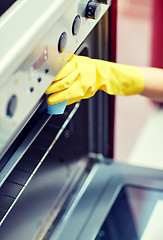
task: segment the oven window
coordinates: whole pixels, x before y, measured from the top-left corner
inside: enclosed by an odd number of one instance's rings
[[[163,192],[135,187],[131,186],[125,186],[120,192],[113,206],[101,228],[96,237],[95,240],[152,240],[154,239],[161,240],[163,235],[163,220],[162,222],[163,214]]]

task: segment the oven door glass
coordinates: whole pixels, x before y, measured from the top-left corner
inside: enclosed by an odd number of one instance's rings
[[[85,183],[76,197],[75,201],[63,218],[62,225],[59,224],[52,234],[50,240],[60,240],[64,239],[79,240],[154,240],[152,239],[162,240],[163,234],[163,184],[163,172],[159,170],[139,167],[126,164],[111,162],[107,159],[103,159],[103,162],[96,163],[92,169]]]
[[[162,220],[163,216],[163,192],[159,191],[131,186],[124,186],[120,192],[112,208],[97,235],[95,239],[96,240],[152,240],[154,239],[161,240],[163,236],[163,224]]]

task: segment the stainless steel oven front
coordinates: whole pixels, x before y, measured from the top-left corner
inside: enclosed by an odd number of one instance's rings
[[[110,149],[109,140],[110,110],[109,106],[111,102],[108,96],[103,93],[98,93],[92,100],[79,102],[67,107],[63,115],[52,116],[46,113],[46,99],[44,92],[53,80],[55,76],[73,53],[96,58],[109,59],[109,21],[110,15],[108,11],[112,1],[98,1],[78,0],[72,1],[56,0],[40,1],[29,0],[27,1],[6,1],[1,9],[0,27],[1,47],[0,61],[1,65],[0,74],[0,226],[0,238],[4,240],[15,239],[49,239],[53,231],[60,221],[68,205],[73,201],[74,195],[82,185],[91,170],[93,163],[89,158],[89,154],[93,152],[108,156]]]
[[[110,6],[110,1],[105,1],[105,5],[95,1],[80,0],[72,1],[74,0],[65,1],[56,0],[42,1],[41,2],[29,0],[27,1],[17,1],[1,16],[0,27],[1,48],[0,61],[1,66],[0,73],[0,133],[0,158],[5,153],[25,124],[34,112],[41,101],[41,97],[56,75],[70,57],[82,43]]]

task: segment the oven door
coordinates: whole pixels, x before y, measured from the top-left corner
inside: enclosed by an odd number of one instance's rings
[[[51,240],[61,240],[65,239],[78,240],[144,240],[162,239],[163,233],[163,225],[162,221],[163,211],[163,175],[162,171],[111,162],[107,159],[103,159],[103,161],[95,164],[87,179],[75,198],[75,200],[63,217],[61,223],[51,234]]]

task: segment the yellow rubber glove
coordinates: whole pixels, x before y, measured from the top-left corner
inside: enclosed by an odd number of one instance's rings
[[[47,90],[45,94],[52,94],[47,98],[47,103],[51,105],[63,101],[68,100],[68,105],[78,101],[82,99],[86,99],[92,97],[98,90],[102,90],[109,94],[114,95],[130,95],[139,94],[143,91],[144,85],[144,78],[141,72],[138,67],[128,66],[101,60],[97,60],[86,57],[73,55],[70,59],[58,74],[52,83]]]

